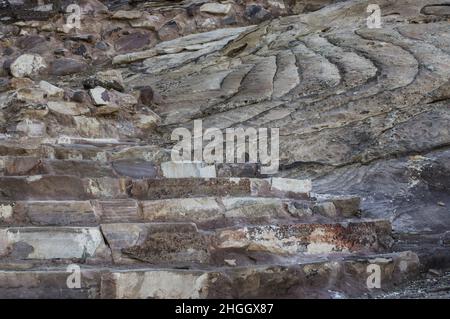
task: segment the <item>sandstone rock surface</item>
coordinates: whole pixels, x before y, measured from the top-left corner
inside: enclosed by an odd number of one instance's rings
[[[81,26],[67,25],[67,1],[5,1],[0,1],[0,247],[0,297],[59,298],[309,298],[359,297],[378,293],[367,289],[367,265],[380,265],[386,292],[432,267],[434,275],[449,266],[450,190],[450,26],[447,1],[419,0],[377,1],[382,14],[380,28],[368,25],[370,0],[182,1],[80,1]],[[171,159],[174,129],[192,130],[200,119],[205,130],[279,128],[279,171],[266,175],[261,164],[245,158],[245,163],[206,163],[198,159],[175,164]],[[66,266],[72,262],[82,267],[82,286],[77,292],[66,287]]]

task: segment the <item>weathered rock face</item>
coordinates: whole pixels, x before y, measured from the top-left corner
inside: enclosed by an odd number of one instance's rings
[[[81,0],[67,12],[70,1],[0,0],[0,297],[101,298],[319,297],[358,297],[367,292],[367,265],[381,266],[384,291],[411,278],[421,269],[449,266],[450,144],[450,27],[447,3],[428,0],[377,1],[382,13],[380,29],[367,27],[369,1],[308,0],[302,1],[115,1]],[[280,128],[280,171],[267,176],[258,163],[171,162],[172,130],[182,127],[192,129],[196,120],[203,120],[203,128]],[[66,266],[74,262],[82,267],[82,286],[76,292],[66,286]]]

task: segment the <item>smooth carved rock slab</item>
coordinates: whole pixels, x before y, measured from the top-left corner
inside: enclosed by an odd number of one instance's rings
[[[0,177],[1,183],[1,199],[12,200],[82,200],[100,198],[114,198],[118,199],[127,197],[125,190],[126,180],[108,177],[90,178],[80,178],[75,176],[53,175],[35,175],[27,177]]]
[[[64,259],[83,260],[87,259],[101,261],[101,260],[108,261],[109,255],[109,251],[106,246],[99,228],[55,227],[24,227],[18,228],[10,227],[12,228],[1,229],[0,241],[0,255],[7,258],[16,259],[48,260],[55,259]]]
[[[165,178],[192,178],[196,177],[203,178],[216,178],[216,169],[215,165],[206,165],[203,163],[188,162],[184,163],[169,162],[161,163],[161,167],[162,173]]]
[[[382,271],[382,280],[387,286],[411,277],[418,273],[419,265],[418,256],[410,252],[381,255],[370,257],[351,258],[331,261],[319,261],[295,265],[247,267],[217,271],[177,270],[161,270],[115,271],[102,275],[102,298],[170,298],[191,298],[195,299],[214,298],[241,298],[245,297],[260,298],[276,297],[281,298],[331,298],[333,291],[339,291],[347,297],[356,296],[367,291],[367,266],[370,262],[379,264]]]
[[[75,116],[85,114],[91,112],[88,108],[73,102],[67,102],[63,101],[59,102],[53,101],[48,101],[47,105],[50,111],[60,114],[65,115]]]
[[[97,219],[91,204],[89,201],[19,201],[13,203],[11,206],[11,214],[7,219],[6,215],[2,222],[9,224],[19,224],[39,226],[82,226],[97,225]]]

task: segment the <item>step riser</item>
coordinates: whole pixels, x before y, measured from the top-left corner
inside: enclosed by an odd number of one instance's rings
[[[37,157],[24,156],[22,157],[0,157],[0,176],[23,176],[46,175],[67,175],[79,177],[99,178],[104,177],[127,177],[139,179],[146,178],[200,178],[233,177],[247,177],[258,178],[264,176],[258,172],[261,170],[258,164],[220,164],[210,165],[202,163],[181,163],[163,162],[159,164],[153,162],[136,159],[132,160],[118,160],[109,162],[97,160],[84,160],[78,159],[76,157],[63,160],[54,160]]]
[[[198,231],[194,224],[177,223],[173,224],[166,223],[132,224],[111,224],[101,225],[104,235],[112,250],[114,262],[120,264],[128,264],[145,262],[155,264],[186,263],[193,262],[203,264],[213,264],[226,265],[225,259],[233,259],[233,256],[246,256],[253,253],[262,254],[259,258],[255,256],[255,261],[264,260],[264,255],[281,256],[290,256],[348,253],[361,251],[384,252],[392,239],[390,238],[391,226],[388,221],[352,223],[347,225],[339,224],[322,225],[318,224],[304,224],[277,226],[256,226],[248,228],[218,230],[214,232],[206,232]]]
[[[263,180],[257,179],[237,178],[204,179],[198,178],[166,179],[152,179],[136,180],[121,178],[79,178],[72,176],[47,176],[18,177],[0,177],[0,200],[80,200],[108,198],[114,199],[133,198],[143,200],[149,200],[186,197],[225,196],[242,196],[275,197],[301,199],[308,199],[311,188],[311,181],[295,180],[296,185],[289,185],[285,179],[267,179]]]
[[[68,260],[80,262],[93,262],[110,261],[110,251],[104,242],[102,234],[98,227],[55,227],[51,228],[45,227],[13,227],[0,229],[0,258],[7,260],[27,260],[39,263],[51,260]]]
[[[69,288],[67,281],[73,284],[74,280],[68,277],[73,274],[73,269],[69,268],[62,271],[53,271],[49,270],[41,271],[0,271],[0,298],[3,299],[58,299],[95,299],[100,298],[102,270],[91,270],[81,269],[81,273],[80,288]]]

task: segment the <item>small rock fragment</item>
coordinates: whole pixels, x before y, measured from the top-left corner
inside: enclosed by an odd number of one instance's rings
[[[37,74],[40,70],[47,67],[44,60],[41,56],[34,54],[24,54],[20,56],[11,64],[10,68],[11,74],[15,77],[25,77]]]
[[[236,260],[234,259],[225,259],[224,262],[229,266],[236,266],[237,264],[236,265]]]
[[[251,23],[259,23],[266,20],[271,18],[271,16],[270,12],[265,9],[260,5],[256,4],[251,4],[246,7],[244,15]]]
[[[332,201],[338,211],[342,216],[349,217],[357,215],[360,212],[361,198],[357,196],[340,196],[338,197],[332,198],[331,202]]]
[[[27,119],[25,119],[17,124],[16,129],[16,131],[21,132],[28,136],[32,137],[36,137],[45,135],[46,131],[46,127],[45,123],[41,122],[38,122]]]
[[[111,100],[108,92],[105,88],[101,87],[97,87],[93,89],[88,90],[93,101],[94,105],[101,106],[110,104]]]
[[[48,97],[62,97],[64,94],[64,90],[48,82],[44,81],[40,81],[39,84],[40,89],[43,90]]]

